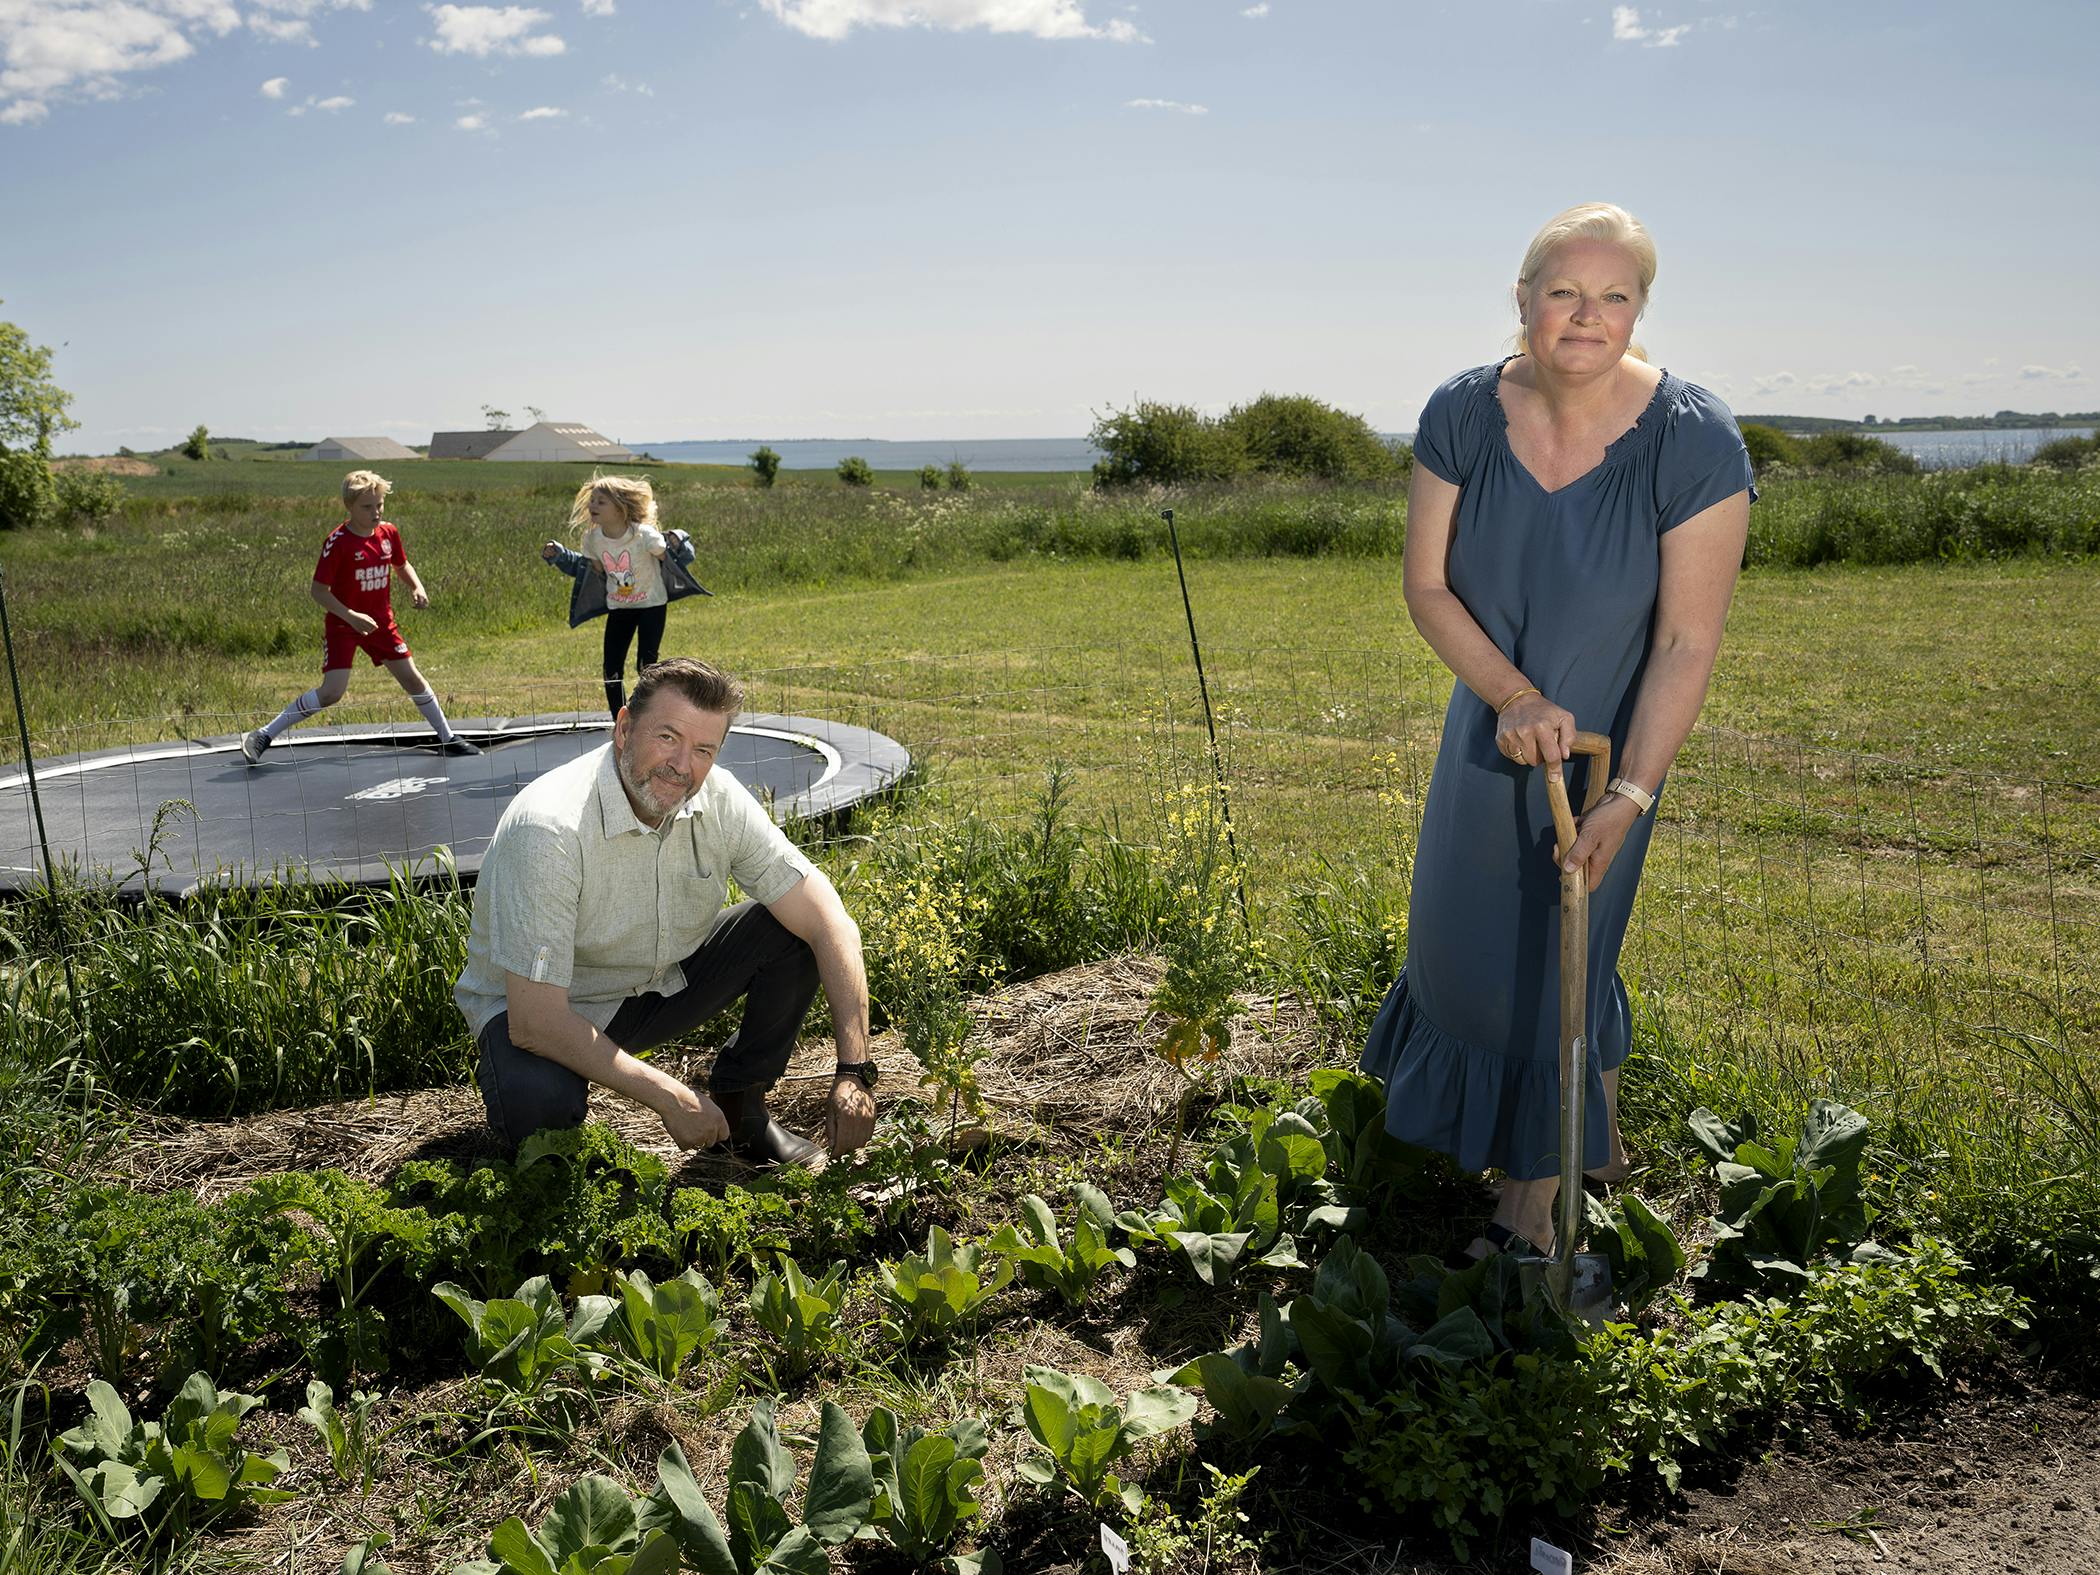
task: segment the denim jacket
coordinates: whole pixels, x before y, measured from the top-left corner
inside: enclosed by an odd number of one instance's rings
[[[608,612],[604,570],[581,553],[564,547],[545,563],[575,579],[569,610],[569,625],[573,628]],[[666,533],[666,551],[659,563],[669,602],[693,595],[713,595],[688,572],[696,552],[687,533],[675,529]]]

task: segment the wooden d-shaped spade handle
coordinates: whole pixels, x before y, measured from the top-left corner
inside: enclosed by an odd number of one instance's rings
[[[1574,753],[1591,757],[1587,780],[1583,813],[1587,813],[1599,803],[1605,792],[1610,775],[1611,742],[1607,735],[1579,730],[1574,737]],[[1556,831],[1556,858],[1564,861],[1575,839],[1575,821],[1563,779],[1549,774],[1547,781],[1547,791]]]

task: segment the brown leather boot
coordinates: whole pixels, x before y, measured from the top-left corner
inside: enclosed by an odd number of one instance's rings
[[[725,1146],[732,1155],[756,1166],[809,1164],[825,1153],[821,1146],[786,1130],[769,1113],[766,1103],[766,1087],[732,1091],[716,1091],[711,1096],[728,1122],[729,1134]]]

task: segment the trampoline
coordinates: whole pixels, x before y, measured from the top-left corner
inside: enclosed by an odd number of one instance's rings
[[[306,726],[283,736],[254,767],[245,762],[236,736],[108,749],[37,762],[36,779],[52,859],[61,867],[112,878],[123,890],[181,896],[204,885],[326,880],[378,886],[447,848],[463,880],[472,882],[503,810],[526,782],[609,741],[610,723],[602,712],[455,721],[455,730],[484,749],[479,757],[446,757],[426,729]],[[909,768],[909,754],[893,740],[863,728],[809,717],[746,713],[733,726],[718,759],[783,822],[831,815],[895,784]],[[44,883],[27,774],[18,769],[0,775],[0,892],[18,892]],[[158,809],[168,800],[186,800],[196,811],[169,814],[148,876],[140,868]]]

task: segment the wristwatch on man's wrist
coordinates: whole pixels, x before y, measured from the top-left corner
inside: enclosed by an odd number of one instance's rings
[[[837,1064],[836,1079],[852,1079],[861,1083],[863,1087],[871,1092],[875,1089],[879,1075],[878,1068],[872,1060],[850,1062],[841,1060]]]

